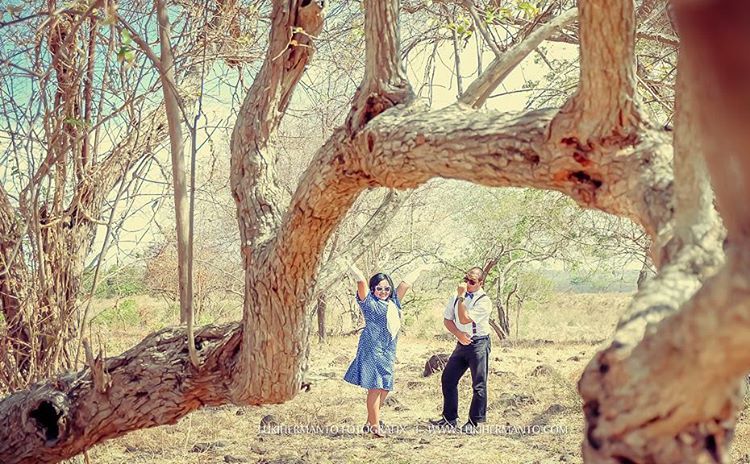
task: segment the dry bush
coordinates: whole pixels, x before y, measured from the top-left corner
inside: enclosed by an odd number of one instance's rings
[[[194,257],[193,281],[194,297],[194,310],[198,315],[224,299],[229,295],[241,295],[243,287],[242,272],[239,264],[229,251],[220,243],[212,243],[202,240],[195,242]],[[151,294],[160,295],[173,302],[179,301],[179,290],[177,274],[177,250],[175,241],[170,240],[154,246],[148,254],[146,262],[145,282],[148,290]]]

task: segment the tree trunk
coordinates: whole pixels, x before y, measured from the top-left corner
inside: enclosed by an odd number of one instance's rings
[[[171,422],[201,405],[233,401],[245,404],[283,402],[296,394],[307,341],[311,288],[327,240],[362,190],[373,187],[414,188],[434,177],[462,179],[490,186],[528,186],[562,191],[584,206],[628,217],[641,224],[653,240],[653,260],[660,273],[640,290],[618,326],[614,342],[591,361],[579,384],[587,422],[582,454],[588,463],[657,462],[724,462],[741,398],[740,379],[750,367],[750,284],[750,203],[735,200],[750,197],[747,132],[750,55],[731,51],[750,49],[748,2],[727,1],[724,9],[707,2],[675,2],[688,65],[680,67],[673,157],[668,134],[653,128],[638,110],[635,77],[633,1],[623,0],[580,1],[581,81],[577,92],[560,111],[546,110],[516,115],[473,111],[463,101],[438,111],[426,111],[410,104],[412,95],[400,60],[397,1],[365,1],[366,71],[346,122],[318,152],[299,184],[286,214],[282,216],[275,193],[275,156],[268,144],[309,58],[323,20],[316,2],[274,2],[267,59],[240,111],[232,140],[232,190],[236,201],[246,276],[243,322],[239,327],[205,329],[196,335],[202,363],[195,369],[187,361],[185,333],[166,330],[150,337],[124,355],[77,374],[47,382],[0,401],[0,420],[13,426],[0,428],[0,460],[7,462],[52,462],[75,454],[100,441],[134,429]],[[727,229],[727,263],[722,264],[720,232],[700,154],[705,153]],[[487,93],[491,76],[478,87],[471,85],[463,96],[470,105]],[[0,208],[0,225],[8,222]]]
[[[504,284],[504,276],[500,275],[497,280],[496,289],[495,308],[496,306],[498,320],[497,321],[500,331],[496,330],[500,339],[507,339],[510,334],[510,328],[509,317],[502,293],[502,288]]]
[[[327,301],[325,292],[318,295],[316,310],[317,314],[318,332],[318,337],[320,342],[323,343],[326,341],[326,336],[327,332],[326,327],[326,317]]]

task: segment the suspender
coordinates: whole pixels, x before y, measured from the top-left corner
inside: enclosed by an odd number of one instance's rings
[[[477,327],[476,323],[472,320],[472,335],[476,336],[477,334]],[[486,293],[481,295],[475,300],[472,300],[472,309],[480,299],[486,296]],[[454,315],[456,315],[458,299],[456,298],[454,301]]]

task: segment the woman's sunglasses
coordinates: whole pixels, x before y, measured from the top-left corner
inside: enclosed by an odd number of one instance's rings
[[[386,287],[376,286],[375,289],[376,291],[383,292],[389,292],[391,289],[391,287]]]
[[[470,285],[474,285],[479,282],[478,281],[470,278],[468,277],[464,277],[463,280],[464,282],[469,284]]]

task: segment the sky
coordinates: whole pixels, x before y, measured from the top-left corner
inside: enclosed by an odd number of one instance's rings
[[[124,222],[116,244],[107,254],[106,262],[110,263],[120,260],[127,262],[131,253],[158,237],[147,227],[154,217],[154,200],[165,192],[161,168],[169,169],[168,140],[156,155],[163,168],[154,163],[144,171],[144,176],[152,181],[144,184],[140,196],[130,208],[131,214]],[[487,108],[512,112],[525,110],[529,94],[523,90],[528,79],[539,81],[549,70],[544,64],[535,62],[533,52],[509,75],[496,92],[507,94],[487,101]],[[457,97],[457,85],[453,74],[454,66],[453,46],[445,43],[438,50],[432,89],[432,108],[441,108],[454,103]],[[231,128],[239,103],[231,100],[232,86],[219,84],[208,88],[203,103],[205,114],[204,122],[224,121]],[[428,95],[424,80],[425,68],[432,46],[411,51],[408,62],[407,74],[413,88],[424,98]],[[477,41],[471,38],[461,52],[461,58],[464,90],[477,76]],[[218,156],[229,156],[228,150],[230,130],[217,130],[211,134],[211,141]],[[549,56],[573,60],[577,52],[577,46],[545,44]],[[298,88],[292,104],[292,108],[306,108],[310,103],[303,92]],[[206,131],[199,131],[199,164],[204,164],[206,155]],[[326,79],[325,70],[312,66],[306,80]],[[95,256],[103,243],[106,228],[102,225],[97,232],[97,238],[93,247]],[[482,57],[483,68],[487,67],[495,57],[489,50],[485,50]],[[0,154],[4,151],[7,141],[4,137],[0,137]],[[227,188],[220,201],[232,202]],[[0,176],[7,174],[4,167],[0,166]],[[124,210],[120,207],[117,216],[124,214]],[[249,86],[252,80],[247,80],[244,85]],[[158,200],[169,205],[169,200]],[[185,148],[189,153],[189,142]],[[171,214],[170,208],[164,213]],[[217,68],[217,73],[224,71]]]
[[[505,93],[507,94],[487,101],[487,108],[512,112],[525,110],[529,93],[522,91],[528,79],[539,81],[550,70],[544,64],[535,62],[533,52],[510,74],[497,90],[496,94]],[[117,248],[113,248],[107,255],[107,261],[111,261],[118,257],[127,261],[128,253],[143,247],[143,242],[154,238],[153,234],[146,232],[148,223],[153,220],[154,212],[143,204],[153,201],[147,197],[132,209],[140,211],[127,219],[123,224],[125,229],[120,235]],[[457,97],[457,86],[454,74],[453,45],[445,44],[438,49],[438,59],[436,60],[432,91],[432,108],[441,108],[454,103]],[[211,94],[204,97],[204,109],[207,121],[226,120],[231,128],[234,122],[234,113],[239,109],[227,103],[233,90],[228,86],[217,85],[212,87]],[[407,70],[407,75],[414,90],[422,89],[420,96],[425,98],[428,92],[425,87],[424,70],[432,47],[414,50],[410,55]],[[463,86],[465,90],[477,76],[477,41],[470,39],[460,54],[463,72]],[[560,59],[574,59],[577,52],[577,47],[565,44],[546,45],[548,54]],[[212,141],[215,146],[228,151],[230,130],[220,131],[212,133]],[[304,108],[310,104],[303,91],[298,88],[291,105],[293,109]],[[312,66],[306,79],[311,80],[325,79],[324,70]],[[495,57],[490,50],[485,50],[482,57],[482,62],[485,69]],[[104,234],[104,228],[100,228],[94,250],[100,249]],[[145,187],[144,193],[162,191],[162,187],[155,184]],[[161,159],[168,160],[167,144],[163,151],[156,155]],[[205,132],[200,132],[199,145],[205,141]],[[232,202],[227,188],[224,201]],[[159,173],[153,172],[148,174],[160,177]],[[245,85],[250,86],[251,80],[247,80]]]

